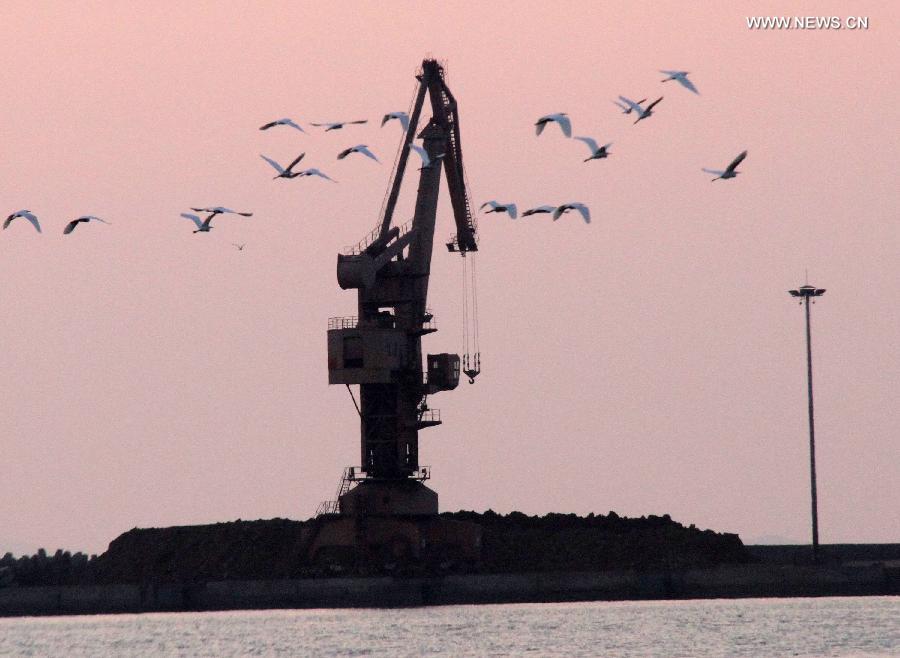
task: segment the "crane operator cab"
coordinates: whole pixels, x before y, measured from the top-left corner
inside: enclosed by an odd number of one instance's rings
[[[439,354],[427,354],[428,376],[428,386],[429,392],[452,390],[458,386],[460,374],[460,357],[456,354],[443,353]]]

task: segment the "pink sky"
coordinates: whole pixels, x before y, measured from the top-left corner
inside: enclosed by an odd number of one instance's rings
[[[375,226],[401,131],[376,124],[384,112],[407,109],[423,56],[442,59],[459,106],[470,193],[477,203],[494,198],[527,206],[581,200],[591,206],[594,221],[481,217],[478,263],[483,373],[476,384],[431,398],[445,425],[421,433],[421,453],[444,510],[658,514],[752,539],[769,536],[808,542],[809,507],[803,312],[785,291],[809,280],[829,291],[812,310],[822,542],[900,542],[900,403],[900,275],[897,171],[900,164],[898,10],[890,3],[552,3],[538,2],[344,3],[324,13],[321,3],[1,3],[3,25],[0,213],[29,208],[41,218],[43,236],[19,220],[0,235],[0,275],[3,279],[0,551],[66,548],[98,552],[127,528],[275,517],[309,518],[321,499],[331,498],[342,468],[358,461],[358,420],[345,388],[326,386],[326,318],[354,313],[356,296],[335,283],[335,254]],[[440,331],[424,340],[427,352],[461,351],[461,262],[440,248],[435,252],[430,300]],[[805,15],[868,16],[868,31],[750,31],[747,15]],[[576,132],[614,143],[610,159],[582,164],[588,149],[552,128],[536,139],[532,123],[542,113],[568,112]],[[195,235],[179,213],[199,203],[254,211],[253,219],[221,218],[210,235]],[[287,162],[300,153],[341,183],[309,179],[274,181],[259,153]],[[368,118],[371,123],[328,133],[256,129],[284,115],[302,122]],[[609,102],[618,95],[665,97],[651,118],[635,126]],[[750,151],[737,180],[710,182],[700,167],[721,168],[743,149]],[[689,70],[701,96],[662,80],[658,69]],[[368,144],[387,164],[334,155],[357,142]],[[453,232],[449,199],[440,202],[436,244]],[[113,224],[86,224],[63,238],[65,222],[90,212]],[[409,179],[396,218],[410,217],[415,185]]]

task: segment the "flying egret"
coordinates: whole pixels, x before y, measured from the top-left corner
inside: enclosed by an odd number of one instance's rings
[[[523,217],[537,214],[546,213],[552,213],[556,210],[555,206],[544,205],[529,209],[522,213]]]
[[[191,220],[198,228],[192,232],[195,234],[199,232],[209,232],[212,227],[210,222],[216,214],[210,214],[205,220],[201,220],[199,216],[189,213],[181,213],[181,217]]]
[[[664,97],[661,97],[646,106],[646,108],[623,96],[619,96],[619,98],[638,114],[638,119],[634,122],[635,124],[640,121],[651,116],[652,114],[652,108],[660,102]]]
[[[332,182],[337,182],[318,169],[316,168],[311,168],[298,172],[298,175],[302,177],[317,176],[328,180]]]
[[[515,219],[517,218],[517,208],[516,204],[512,203],[503,204],[493,200],[482,203],[479,209],[484,209],[487,205],[492,209],[486,210],[484,214],[505,212],[509,214],[510,218]]]
[[[398,120],[400,123],[404,132],[408,131],[409,119],[408,114],[404,112],[390,112],[383,116],[381,124],[382,128],[389,120]]]
[[[298,174],[292,171],[293,167],[301,161],[305,155],[306,152],[302,153],[285,168],[280,165],[279,163],[264,155],[260,154],[260,157],[270,164],[278,173],[273,179],[282,178],[290,179],[291,178],[295,178]]]
[[[608,149],[613,143],[608,143],[602,146],[598,146],[597,142],[593,139],[589,137],[577,136],[573,138],[583,142],[588,146],[591,151],[591,156],[583,161],[587,162],[594,159],[599,159],[606,158],[610,155]]]
[[[661,70],[659,72],[669,76],[661,81],[664,82],[671,80],[675,80],[683,86],[694,93],[699,95],[699,92],[691,81],[686,77],[690,72],[682,71],[673,71]]]
[[[3,225],[4,230],[8,227],[13,220],[20,217],[23,217],[28,220],[34,226],[38,233],[42,233],[42,231],[37,218],[31,211],[22,209],[12,214],[7,217]]]
[[[90,215],[84,215],[86,216],[81,216],[69,222],[64,229],[63,234],[65,235],[71,233],[76,227],[80,223],[84,222],[88,222],[92,220],[98,221],[106,224],[110,224],[109,222],[98,217]]]
[[[749,151],[745,150],[736,157],[733,160],[724,171],[701,168],[704,172],[716,175],[716,178],[713,178],[712,181],[718,180],[719,178],[724,179],[735,178],[740,172],[736,171],[736,168],[746,157]]]
[[[301,132],[306,132],[302,127],[289,118],[283,118],[278,120],[267,123],[259,128],[259,130],[267,130],[275,126],[282,125],[290,126]]]
[[[418,154],[422,160],[423,164],[422,169],[429,168],[432,166],[432,161],[427,152],[424,148],[416,144],[410,143],[408,147]],[[435,157],[435,160],[445,157],[445,153],[441,153]]]
[[[333,122],[317,123],[311,123],[312,126],[320,127],[324,127],[326,128],[325,132],[341,129],[346,125],[357,124],[363,124],[367,123],[367,120],[356,120],[354,121]]]
[[[218,207],[195,208],[193,207],[190,209],[196,212],[211,213],[211,217],[220,214],[236,214],[245,217],[251,217],[254,213],[239,212],[225,207],[217,206]]]
[[[536,134],[540,135],[547,124],[551,122],[555,122],[558,123],[563,133],[567,137],[571,137],[571,123],[566,113],[556,113],[554,114],[549,114],[541,117],[535,122]]]
[[[367,145],[361,144],[346,149],[338,154],[337,159],[343,159],[352,153],[360,153],[370,158],[379,163],[381,163],[376,156],[368,149]]]
[[[633,113],[633,108],[619,101],[613,101],[613,103],[623,110],[623,114],[627,114]],[[636,103],[638,104],[646,102],[646,99],[642,99]]]
[[[230,243],[233,244],[231,245],[237,248],[237,250],[241,251],[244,249],[245,245],[245,244]]]
[[[571,210],[577,210],[582,216],[586,224],[589,224],[591,220],[590,215],[590,211],[588,207],[582,203],[578,202],[570,202],[559,206],[553,211],[553,219],[554,221],[558,219],[564,214]]]

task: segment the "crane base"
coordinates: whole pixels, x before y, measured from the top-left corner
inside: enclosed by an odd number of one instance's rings
[[[379,515],[438,515],[438,494],[420,482],[412,479],[384,480],[372,480],[364,480],[340,498],[340,512],[342,516]]]

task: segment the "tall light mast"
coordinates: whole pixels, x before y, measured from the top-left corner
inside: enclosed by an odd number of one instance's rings
[[[813,298],[823,295],[826,291],[807,284],[789,292],[794,297],[800,298],[800,303],[805,306],[807,362],[809,439],[811,502],[812,530],[812,541],[813,561],[818,563],[819,551],[816,468],[815,457],[815,441],[812,368],[810,317],[810,303]]]

